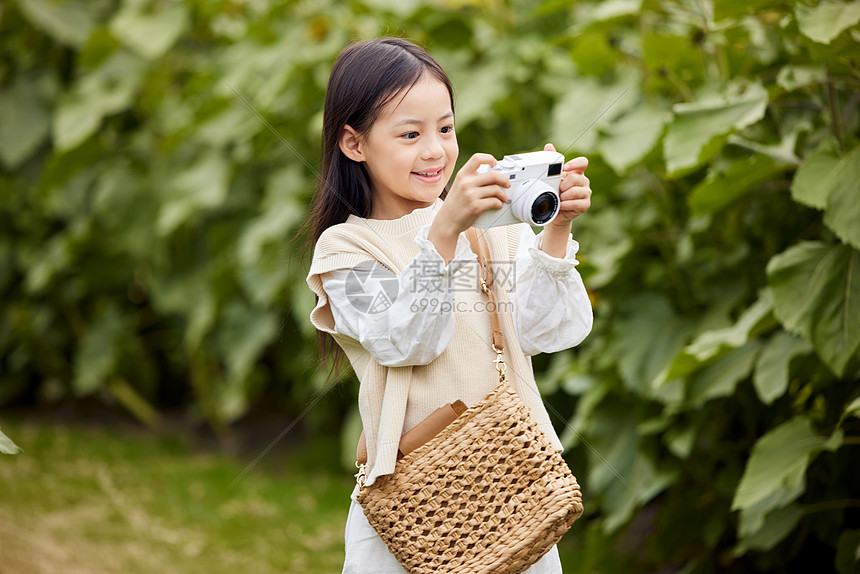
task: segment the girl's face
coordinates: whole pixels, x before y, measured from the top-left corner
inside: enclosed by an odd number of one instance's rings
[[[347,126],[341,139],[341,149],[354,160],[363,161],[370,179],[374,205],[371,217],[379,219],[394,219],[410,213],[414,209],[431,205],[440,195],[451,176],[459,153],[454,127],[454,119],[449,93],[445,85],[431,75],[425,74],[405,95],[397,96],[385,106],[367,134],[360,136]]]

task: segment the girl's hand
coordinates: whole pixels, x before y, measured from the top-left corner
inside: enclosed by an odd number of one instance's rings
[[[569,233],[571,220],[584,213],[590,208],[592,192],[590,188],[590,180],[583,174],[588,165],[588,160],[584,157],[577,157],[565,163],[562,174],[563,179],[560,185],[559,192],[561,201],[559,215],[546,227],[553,226],[566,228]],[[549,143],[545,145],[544,151],[556,151],[554,146]]]
[[[444,202],[430,228],[428,238],[435,246],[446,262],[452,260],[459,234],[471,227],[481,214],[490,209],[500,209],[509,199],[506,190],[510,185],[507,177],[494,169],[481,173],[476,173],[480,165],[487,164],[494,166],[498,161],[489,154],[476,153],[470,158],[457,174]]]

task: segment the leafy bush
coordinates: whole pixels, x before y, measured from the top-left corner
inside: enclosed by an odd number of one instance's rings
[[[612,0],[601,2],[356,1],[275,2],[227,1],[84,3],[23,0],[0,8],[0,165],[1,402],[32,392],[47,399],[94,394],[119,401],[148,421],[164,403],[191,404],[217,428],[230,424],[266,397],[286,398],[293,409],[324,387],[325,370],[317,367],[307,315],[312,305],[293,238],[305,215],[318,157],[321,104],[328,71],[336,54],[349,40],[395,32],[424,43],[450,73],[457,91],[457,120],[462,158],[480,150],[499,156],[553,142],[568,155],[589,155],[594,207],[573,228],[583,247],[581,268],[596,310],[595,332],[576,350],[536,359],[542,389],[559,421],[572,467],[584,485],[588,514],[574,529],[583,571],[607,569],[710,571],[785,571],[804,563],[851,573],[860,547],[857,439],[860,408],[860,205],[859,4],[837,2]],[[309,409],[318,424],[335,421],[354,400],[353,384],[327,409]]]

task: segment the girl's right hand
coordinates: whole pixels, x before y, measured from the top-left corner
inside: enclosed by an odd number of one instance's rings
[[[510,187],[508,177],[496,170],[489,170],[482,173],[477,173],[478,168],[482,165],[496,166],[497,161],[491,154],[475,153],[458,172],[434,222],[445,223],[449,230],[457,235],[471,227],[480,215],[490,209],[500,209],[509,199],[506,189]]]
[[[430,227],[428,238],[435,246],[447,263],[452,259],[459,234],[472,226],[480,215],[490,209],[500,209],[509,199],[506,189],[510,187],[509,179],[497,170],[489,170],[482,173],[476,172],[480,166],[486,164],[493,166],[498,162],[491,154],[475,153],[458,172],[442,206]]]

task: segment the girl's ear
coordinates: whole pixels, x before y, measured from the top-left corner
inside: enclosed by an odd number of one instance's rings
[[[348,158],[360,163],[365,161],[361,143],[361,139],[358,133],[349,125],[345,125],[341,133],[338,143],[340,149]]]

